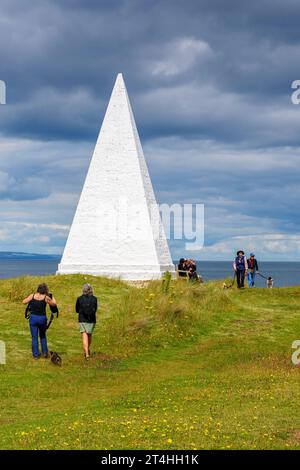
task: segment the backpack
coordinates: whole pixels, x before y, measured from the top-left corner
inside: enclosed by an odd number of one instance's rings
[[[52,306],[52,305],[49,304],[50,312],[51,310],[51,316],[53,320],[55,314],[56,314],[56,318],[58,318],[59,314],[59,310],[57,305]],[[52,299],[53,298],[53,294],[51,293],[49,293],[49,297]]]
[[[29,320],[31,315],[31,313],[30,309],[32,301],[34,298],[34,293],[32,298],[26,306],[25,313],[25,319]]]
[[[25,319],[29,320],[30,316],[30,305],[31,301],[26,305],[25,314]]]
[[[96,312],[95,311],[95,304],[94,297],[92,296],[82,296],[81,301],[81,307],[83,315],[89,320],[91,320],[93,319]]]

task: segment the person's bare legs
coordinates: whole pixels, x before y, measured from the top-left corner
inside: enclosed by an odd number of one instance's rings
[[[82,335],[83,348],[84,348],[85,357],[89,357],[89,335],[85,332],[83,332]]]
[[[92,334],[88,334],[88,353],[90,356],[90,348],[92,341]]]

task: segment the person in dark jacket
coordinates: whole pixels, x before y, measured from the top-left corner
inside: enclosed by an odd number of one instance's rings
[[[254,253],[250,253],[250,256],[248,260],[247,259],[248,271],[248,282],[249,288],[253,288],[255,284],[255,277],[256,273],[259,273],[258,263],[255,257],[255,255]]]
[[[78,314],[79,328],[82,335],[82,340],[85,357],[88,360],[90,356],[90,348],[92,340],[92,334],[94,330],[96,323],[97,302],[97,298],[93,294],[93,287],[89,284],[84,284],[81,296],[77,298],[76,305],[76,311]]]
[[[244,288],[244,283],[245,273],[246,275],[248,270],[247,259],[243,250],[239,250],[235,259],[234,258],[233,267],[236,274],[238,288]]]
[[[48,287],[44,282],[38,286],[36,294],[31,294],[23,300],[22,304],[29,304],[29,310],[30,314],[29,323],[32,339],[32,353],[34,359],[38,359],[40,355],[39,352],[39,343],[38,341],[40,336],[41,347],[43,357],[47,358],[48,356],[47,337],[46,339],[47,323],[46,309],[47,303],[49,306],[56,307],[56,301],[52,295],[51,299]]]
[[[186,278],[188,274],[187,260],[183,258],[181,258],[177,267],[178,276],[180,277],[184,277]]]

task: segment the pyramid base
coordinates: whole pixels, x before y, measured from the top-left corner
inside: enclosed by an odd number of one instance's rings
[[[169,271],[174,279],[175,276],[175,270],[174,265],[148,266],[118,266],[114,265],[105,267],[94,265],[77,265],[73,264],[67,265],[62,263],[58,265],[57,275],[74,274],[83,274],[113,278],[134,281],[144,281],[161,279],[165,272]]]

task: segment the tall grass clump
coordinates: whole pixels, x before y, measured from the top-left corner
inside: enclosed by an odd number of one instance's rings
[[[192,337],[194,329],[204,320],[203,307],[207,300],[201,285],[173,280],[169,277],[165,277],[163,281],[152,281],[142,289],[133,287],[123,294],[122,301],[114,305],[106,322],[102,322],[102,331],[103,345],[109,345],[110,349],[129,355],[139,349],[145,349],[160,346],[164,347],[169,344],[182,341]]]
[[[18,302],[23,300],[27,296],[31,293],[35,292],[38,284],[38,279],[33,277],[28,276],[24,276],[15,279],[13,278],[8,280],[2,281],[1,286],[1,294],[8,300],[14,302]]]

